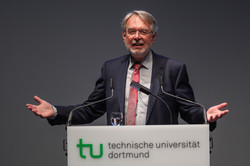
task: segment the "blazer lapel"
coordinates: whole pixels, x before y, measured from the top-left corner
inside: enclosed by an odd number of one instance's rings
[[[128,56],[124,56],[126,57],[120,61],[119,71],[118,69],[117,72],[117,87],[118,97],[120,112],[125,113],[124,110],[125,106],[124,108],[125,102],[125,91],[126,81],[127,71],[129,60],[129,55],[126,55]]]
[[[160,87],[159,78],[158,74],[163,75],[164,70],[165,62],[163,58],[160,58],[160,56],[156,54],[152,51],[153,53],[153,66],[152,71],[151,86],[150,88],[152,93],[157,95],[159,91]],[[157,100],[154,96],[150,95],[149,98],[147,111],[146,120],[146,124],[147,124],[151,114],[152,113],[155,102]]]

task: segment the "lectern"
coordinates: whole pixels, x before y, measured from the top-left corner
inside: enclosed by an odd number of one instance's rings
[[[68,166],[78,166],[82,165],[91,166],[138,166],[210,166],[209,151],[209,127],[206,123],[201,125],[168,125],[124,126],[67,126],[68,152]]]

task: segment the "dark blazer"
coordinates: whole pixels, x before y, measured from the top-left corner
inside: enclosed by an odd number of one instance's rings
[[[166,124],[170,124],[170,115],[169,111],[171,111],[173,124],[178,124],[178,116],[180,115],[187,123],[194,124],[204,123],[203,109],[196,105],[187,103],[164,94],[160,91],[159,74],[162,78],[165,91],[178,96],[194,101],[194,94],[189,82],[185,64],[176,61],[164,56],[158,55],[153,52],[153,64],[151,84],[150,90],[155,94],[162,98],[169,106],[170,110],[160,101],[153,96],[149,96],[148,108],[146,118],[146,125]],[[110,80],[112,77],[114,84],[114,96],[108,101],[82,108],[74,112],[72,120],[72,124],[81,124],[90,123],[104,114],[107,113],[107,122],[110,126],[110,116],[111,112],[121,112],[124,114],[126,75],[130,55],[126,55],[116,59],[110,60],[104,63],[102,69],[100,78],[97,80],[95,88],[93,92],[89,97],[87,101],[82,104],[84,105],[111,96],[110,84]],[[65,124],[71,110],[80,105],[70,106],[56,106],[58,113],[55,119],[49,120],[50,125],[61,124]]]

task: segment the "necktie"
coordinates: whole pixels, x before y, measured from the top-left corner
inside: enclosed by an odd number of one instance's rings
[[[136,88],[130,87],[129,97],[128,102],[127,112],[126,123],[128,125],[135,125],[136,110],[137,106],[138,90],[134,89]],[[137,64],[137,63],[133,65],[134,69],[133,73],[132,74],[132,80],[136,82],[139,82],[139,71],[142,65],[143,64]]]

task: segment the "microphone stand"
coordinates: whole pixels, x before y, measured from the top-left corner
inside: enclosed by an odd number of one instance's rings
[[[113,80],[111,77],[110,81],[111,95],[111,96],[97,101],[84,105],[77,107],[71,110],[66,124],[66,128],[67,126],[71,126],[72,117],[74,112],[75,111],[81,108],[82,108],[95,104],[108,100],[112,98],[113,96],[113,92],[114,88],[113,84]]]
[[[206,111],[205,107],[201,104],[187,99],[174,95],[170,93],[165,92],[163,88],[163,84],[161,76],[159,74],[159,80],[161,89],[163,93],[167,95],[183,101],[193,104],[200,105],[198,106],[202,107],[203,111],[204,124],[208,124],[207,120]]]
[[[147,95],[151,95],[158,99],[159,100],[164,103],[164,104],[167,108],[169,113],[170,119],[170,124],[172,124],[172,114],[169,106],[163,99],[156,95],[151,92],[150,89],[149,89],[146,87],[138,83],[139,82],[132,81],[130,85],[132,87],[143,93],[145,93]]]

